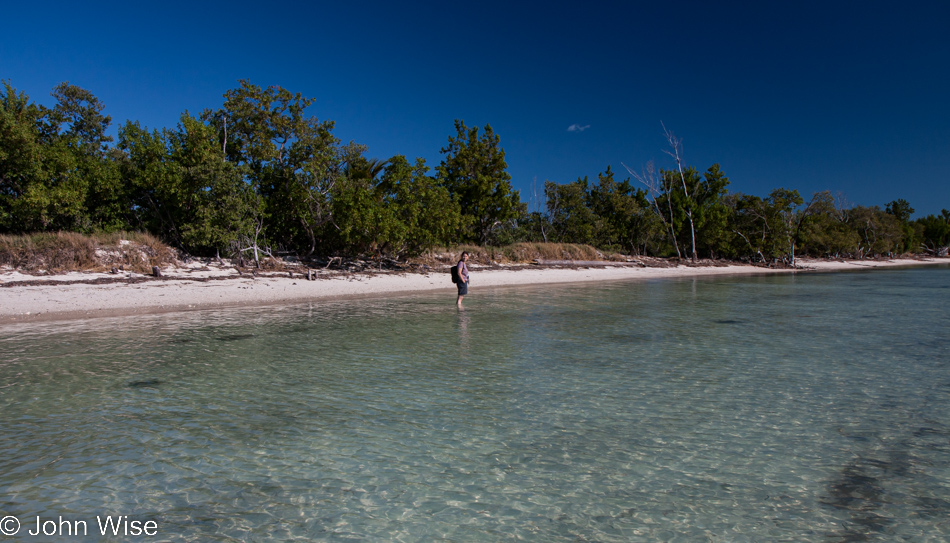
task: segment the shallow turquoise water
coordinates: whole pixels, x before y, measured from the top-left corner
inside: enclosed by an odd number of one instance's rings
[[[24,527],[15,539],[50,540],[26,535],[36,519],[88,520],[90,541],[99,539],[95,515],[120,515],[157,522],[158,534],[147,541],[379,540],[408,541],[873,541],[950,540],[950,268],[862,273],[664,281],[486,290],[474,288],[462,313],[454,308],[454,295],[444,293],[329,303],[0,327],[0,516],[18,516]]]

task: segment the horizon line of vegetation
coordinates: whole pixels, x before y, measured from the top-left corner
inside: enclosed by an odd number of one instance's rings
[[[674,169],[662,169],[649,162],[619,182],[609,165],[592,183],[586,176],[564,185],[545,180],[542,194],[532,193],[531,208],[512,187],[499,137],[488,124],[481,131],[457,119],[433,174],[423,159],[396,155],[384,160],[366,157],[366,147],[355,142],[343,143],[333,135],[334,123],[304,114],[314,100],[276,86],[263,88],[244,80],[224,94],[222,107],[195,116],[185,111],[177,127],[149,130],[134,120],[119,126],[117,142],[106,133],[112,122],[93,93],[65,82],[52,89],[55,107],[39,106],[5,80],[0,87],[0,234],[66,231],[78,233],[144,231],[191,255],[259,259],[262,255],[293,254],[302,257],[355,256],[398,259],[418,255],[434,247],[472,243],[497,247],[519,242],[583,243],[605,251],[657,257],[720,258],[793,265],[797,256],[861,258],[908,253],[946,254],[950,239],[950,211],[911,220],[914,209],[903,199],[892,200],[885,208],[856,206],[825,190],[806,200],[795,189],[777,188],[764,197],[727,191],[729,181],[717,163],[702,172],[684,161],[680,139],[663,127]]]

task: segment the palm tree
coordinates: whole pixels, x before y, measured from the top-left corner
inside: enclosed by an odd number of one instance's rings
[[[374,183],[379,175],[383,172],[390,160],[381,161],[375,158],[367,159],[360,157],[355,160],[350,162],[346,165],[345,172],[346,176],[352,180],[362,180]]]

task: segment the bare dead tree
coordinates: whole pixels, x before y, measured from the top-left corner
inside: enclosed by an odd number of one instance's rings
[[[647,188],[654,209],[664,225],[665,229],[669,235],[676,251],[677,257],[681,259],[681,252],[678,245],[672,223],[672,203],[669,194],[669,188],[658,172],[652,160],[642,168],[639,174],[622,162],[621,163],[628,172],[632,176]],[[665,215],[662,211],[658,202],[658,198],[664,191],[668,194],[667,200],[670,216],[670,221],[667,221]]]
[[[761,221],[762,226],[757,245],[753,245],[748,237],[737,229],[732,230],[744,239],[752,250],[759,256],[762,263],[766,264],[768,261],[762,250],[768,238],[772,233],[768,217],[763,210],[764,202],[759,201],[760,205],[747,208],[747,213],[752,217]]]
[[[843,192],[839,191],[834,196],[834,210],[836,213],[836,218],[841,222],[847,222],[849,210],[854,207]]]
[[[222,154],[225,161],[227,160],[226,149],[228,137],[227,127],[228,117],[225,113],[222,120],[223,128],[222,150]]]
[[[682,143],[661,121],[661,126],[663,126],[665,136],[672,150],[664,151],[670,156],[674,158],[682,184],[687,203],[686,208],[686,213],[689,220],[692,245],[692,259],[694,262],[698,260],[696,245],[696,240],[695,229],[692,210],[692,204],[685,179],[682,162]]]
[[[243,252],[253,251],[255,267],[260,269],[260,255],[263,254],[273,259],[277,258],[272,254],[271,247],[261,246],[261,235],[264,229],[264,222],[262,217],[255,217],[254,224],[254,232],[252,235],[246,234],[242,234],[239,239],[234,242],[234,252],[243,260]]]
[[[540,232],[545,243],[548,243],[547,235],[545,231],[543,211],[546,206],[546,200],[542,203],[541,198],[538,193],[537,184],[537,179],[536,175],[533,179],[532,188],[532,206],[538,214],[539,220],[539,226]]]
[[[563,231],[559,231],[558,224],[559,222],[557,218],[560,210],[560,205],[561,201],[559,192],[555,191],[550,198],[547,198],[545,203],[548,215],[550,219],[552,234],[555,238],[555,241],[559,241],[562,237]]]

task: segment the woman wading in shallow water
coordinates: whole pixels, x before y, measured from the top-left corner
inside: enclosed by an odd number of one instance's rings
[[[469,252],[463,252],[457,265],[459,280],[457,284],[458,291],[457,306],[461,308],[463,298],[467,293],[469,282],[469,275],[466,264],[469,257]]]

